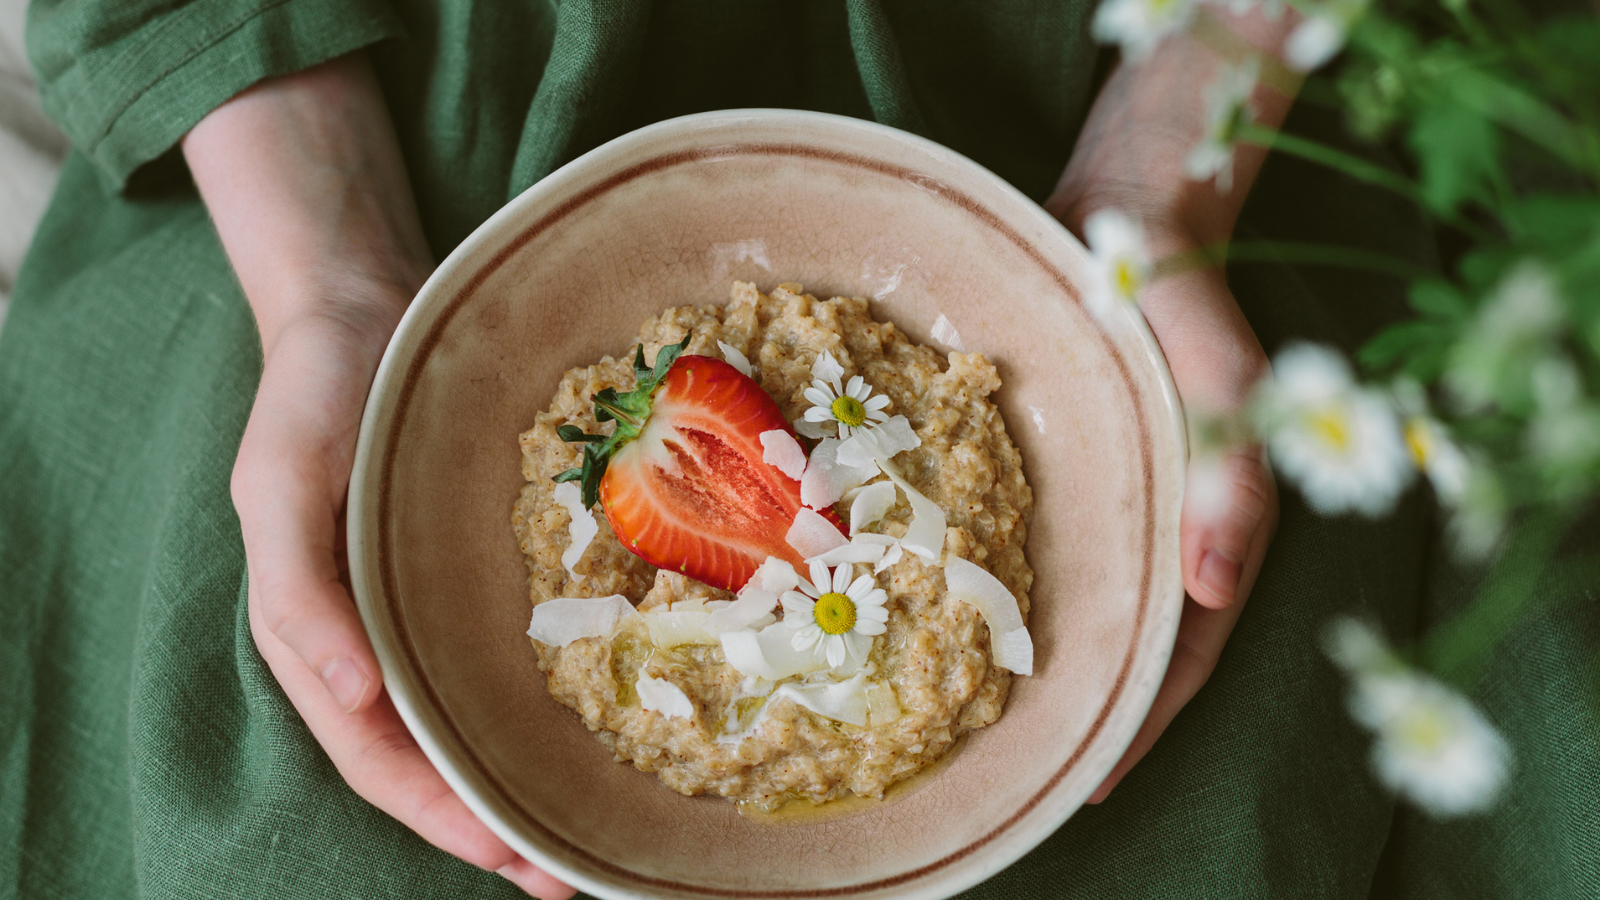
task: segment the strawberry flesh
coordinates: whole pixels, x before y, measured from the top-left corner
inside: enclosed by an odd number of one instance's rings
[[[563,440],[585,443],[583,465],[558,475],[557,481],[582,481],[585,505],[600,501],[615,534],[631,552],[658,568],[676,571],[713,586],[737,591],[769,556],[778,557],[805,571],[805,561],[786,538],[801,507],[799,483],[765,461],[760,435],[774,429],[794,433],[777,405],[754,380],[718,358],[679,355],[687,339],[659,351],[654,367],[645,366],[641,346],[635,353],[636,390],[625,394],[607,390],[595,395],[597,418],[618,423],[611,436],[583,434],[575,425],[558,428]],[[830,509],[821,513],[844,533],[842,524]]]

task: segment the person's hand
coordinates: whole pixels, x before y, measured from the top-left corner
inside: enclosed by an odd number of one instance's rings
[[[358,429],[369,387],[389,337],[432,266],[386,107],[364,60],[358,55],[260,84],[207,115],[184,140],[184,153],[257,320],[263,343],[264,372],[235,465],[231,487],[246,546],[250,628],[261,655],[345,781],[355,792],[438,847],[476,866],[499,873],[535,897],[562,900],[575,892],[523,859],[476,818],[429,763],[382,689],[381,673],[350,596],[344,553],[343,513]]]
[[[1097,99],[1066,170],[1046,207],[1081,238],[1085,217],[1099,209],[1115,208],[1142,222],[1153,259],[1181,256],[1226,241],[1265,153],[1244,146],[1238,150],[1231,191],[1221,194],[1213,183],[1189,180],[1183,162],[1203,133],[1204,87],[1215,79],[1222,63],[1206,48],[1182,36],[1165,42],[1147,62],[1117,68]],[[1121,760],[1088,802],[1102,802],[1209,678],[1256,579],[1277,524],[1278,500],[1275,482],[1258,446],[1236,450],[1225,459],[1222,503],[1197,504],[1194,492],[1186,495],[1180,527],[1181,559],[1186,598],[1173,655],[1150,712]],[[1229,290],[1220,268],[1190,269],[1152,282],[1143,290],[1139,304],[1163,350],[1186,410],[1214,415],[1237,412],[1268,367],[1263,350]],[[1268,22],[1257,15],[1233,22],[1242,34],[1262,46],[1273,46],[1290,21]],[[1281,122],[1293,98],[1258,87],[1255,100],[1260,121],[1273,127]]]

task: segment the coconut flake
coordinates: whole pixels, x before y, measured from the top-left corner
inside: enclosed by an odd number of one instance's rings
[[[870,706],[864,684],[866,674],[863,670],[846,682],[810,684],[783,684],[775,690],[768,705],[780,698],[786,698],[815,713],[830,719],[858,726],[866,726]]]
[[[702,610],[668,610],[648,612],[641,614],[649,631],[651,642],[660,649],[669,649],[683,644],[714,645],[719,642],[716,635],[707,631],[705,625],[713,613]]]
[[[851,502],[849,531],[852,537],[879,521],[893,508],[897,499],[896,489],[893,481],[883,481],[864,486]]]
[[[802,507],[797,513],[792,526],[786,536],[786,541],[799,552],[802,558],[809,559],[849,543],[833,523],[814,510]]]
[[[792,424],[796,432],[802,436],[814,440],[824,439],[828,434],[822,427],[821,423],[812,422],[803,418],[795,420]]]
[[[870,462],[865,466],[845,466],[838,463],[837,454],[840,444],[837,438],[827,438],[822,440],[812,452],[801,481],[801,499],[803,504],[813,509],[826,509],[836,503],[845,492],[866,482],[878,474],[878,466]]]
[[[731,604],[711,613],[700,627],[710,635],[720,635],[725,632],[755,627],[756,623],[769,615],[779,602],[778,595],[756,586],[754,577],[740,593],[738,599]]]
[[[577,639],[608,636],[616,629],[621,620],[640,615],[626,597],[619,594],[601,598],[556,598],[540,604],[533,609],[528,636],[551,646],[564,647]]]
[[[643,708],[660,712],[668,718],[679,718],[692,719],[694,714],[694,706],[682,689],[669,681],[652,677],[641,668],[635,686]]]
[[[841,380],[844,374],[844,369],[837,361],[830,351],[825,350],[815,359],[811,372],[813,377],[833,384],[837,392],[841,387]]]
[[[745,676],[755,676],[776,682],[795,675],[806,674],[826,668],[826,662],[817,660],[811,651],[795,651],[791,643],[794,630],[778,622],[764,627],[759,631],[745,630],[722,633],[720,637],[725,657],[730,666]]]
[[[888,724],[901,718],[904,714],[892,686],[884,681],[873,681],[865,688],[869,709],[871,726],[876,727]]]
[[[852,541],[816,556],[808,558],[807,562],[820,562],[830,567],[848,563],[877,563],[883,556],[888,547],[880,543]]]
[[[570,539],[569,546],[562,552],[561,561],[574,583],[582,582],[584,576],[574,569],[600,528],[592,511],[585,508],[581,501],[581,491],[577,483],[569,481],[557,484],[552,495],[555,502],[565,508],[569,515],[568,533]]]
[[[953,555],[944,564],[948,594],[977,607],[990,629],[993,661],[998,665],[1020,675],[1031,675],[1033,667],[1033,650],[1031,638],[1025,627],[1017,600],[996,577],[975,563]]]
[[[748,359],[743,352],[725,342],[719,340],[718,345],[723,355],[724,360],[745,376],[752,377],[752,367]]]
[[[766,560],[760,565],[748,583],[753,584],[763,590],[776,595],[781,595],[784,591],[796,588],[800,582],[800,577],[792,565],[786,561],[769,555]]]
[[[885,461],[881,463],[882,469],[907,496],[913,511],[913,517],[906,534],[901,538],[901,546],[930,562],[937,564],[942,555],[946,528],[946,519],[943,509],[913,487],[892,463]]]
[[[800,481],[807,466],[806,455],[794,436],[785,430],[773,429],[760,433],[759,438],[763,447],[763,461],[777,468],[792,480]]]

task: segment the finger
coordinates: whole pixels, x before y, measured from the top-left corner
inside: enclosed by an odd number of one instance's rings
[[[291,648],[320,679],[342,709],[351,712],[366,708],[378,695],[382,675],[357,613],[341,583],[337,559],[337,524],[344,494],[362,392],[348,392],[341,367],[327,363],[327,347],[313,335],[308,339],[282,342],[266,370],[234,470],[232,492],[241,523],[251,578],[250,602],[268,629]],[[326,397],[321,404],[301,400],[307,397]]]
[[[1276,527],[1278,506],[1276,484],[1258,446],[1238,448],[1218,460],[1198,460],[1191,462],[1189,486],[1185,495],[1180,528],[1181,554],[1185,589],[1190,598],[1209,609],[1222,609],[1247,597],[1262,564]]]
[[[433,845],[475,866],[502,874],[529,894],[547,900],[564,900],[573,890],[525,861],[475,817],[434,768],[410,734],[386,694],[358,714],[347,713],[335,703],[300,657],[264,625],[252,606],[251,629],[262,656],[315,737],[352,790]]]
[[[564,900],[576,894],[576,889],[561,882],[526,860],[519,858],[506,866],[501,867],[497,872],[529,895],[544,900]]]
[[[1244,605],[1236,604],[1220,609],[1209,609],[1186,598],[1177,638],[1165,677],[1149,712],[1129,747],[1108,776],[1087,802],[1095,805],[1106,798],[1131,768],[1141,760],[1179,712],[1207,681]]]

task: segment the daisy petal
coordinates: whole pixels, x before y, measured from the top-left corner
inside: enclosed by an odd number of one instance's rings
[[[804,392],[804,397],[816,407],[826,409],[830,407],[834,399],[827,391],[817,386],[807,388]]]
[[[826,647],[826,658],[829,666],[836,668],[844,663],[846,655],[845,641],[837,635],[830,635]]]
[[[855,375],[849,381],[845,389],[845,395],[850,397],[859,401],[863,401],[869,397],[871,392],[869,387],[865,383],[864,378],[860,375]]]
[[[826,564],[815,561],[811,561],[810,566],[811,583],[814,587],[817,597],[831,589],[831,581],[832,577],[830,569]]]
[[[854,632],[859,634],[872,636],[883,634],[886,629],[886,623],[865,619],[859,619],[854,627]]]
[[[878,411],[888,406],[890,402],[888,397],[882,394],[878,394],[864,400],[862,405],[869,411]]]
[[[852,573],[853,566],[847,564],[840,566],[834,570],[832,582],[832,591],[838,593],[845,594],[849,588],[853,572]]]

